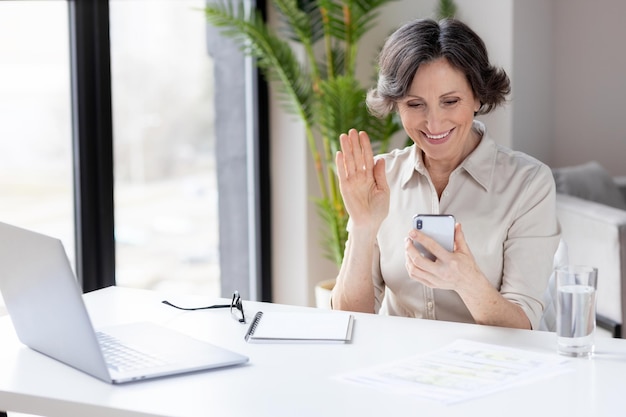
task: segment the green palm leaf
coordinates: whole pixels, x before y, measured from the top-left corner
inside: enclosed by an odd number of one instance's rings
[[[260,13],[246,13],[243,0],[217,0],[204,7],[207,21],[237,43],[245,54],[256,59],[256,64],[270,83],[276,88],[281,102],[289,112],[298,115],[305,124],[306,136],[314,163],[322,197],[315,200],[319,216],[328,225],[323,234],[323,244],[328,258],[340,265],[347,236],[346,228],[348,217],[338,188],[334,156],[339,147],[338,136],[352,128],[368,131],[375,153],[384,152],[388,149],[390,138],[402,127],[395,116],[379,119],[372,116],[365,105],[366,89],[356,79],[355,71],[358,42],[373,26],[381,7],[395,0],[271,0],[278,13],[279,25],[274,29],[264,21]],[[298,55],[294,51],[294,44],[301,46]]]
[[[281,24],[279,31],[285,35],[287,39],[304,44],[308,44],[312,45],[323,38],[323,31],[321,13],[314,0],[275,0],[274,4],[279,12]]]
[[[288,110],[301,116],[304,121],[312,126],[313,121],[313,99],[311,79],[306,69],[302,67],[289,44],[269,31],[260,14],[256,13],[246,16],[242,2],[236,7],[227,1],[222,1],[205,7],[205,14],[208,22],[217,27],[223,29],[223,34],[233,39],[242,49],[246,54],[257,59],[257,64],[269,81],[275,81],[283,102]]]

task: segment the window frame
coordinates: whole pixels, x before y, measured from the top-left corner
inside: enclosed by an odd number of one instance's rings
[[[227,296],[237,289],[245,299],[272,301],[271,266],[268,97],[266,84],[251,59],[244,56],[237,46],[207,25],[207,52],[214,56],[216,80],[216,148],[219,202],[221,295]],[[70,38],[76,229],[76,272],[84,292],[115,285],[114,191],[113,170],[113,142],[109,26],[109,2],[98,0],[68,0]],[[266,6],[265,0],[257,0],[252,6],[264,13]]]

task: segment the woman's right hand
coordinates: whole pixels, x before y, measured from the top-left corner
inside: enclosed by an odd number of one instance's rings
[[[372,276],[372,262],[374,255],[376,235],[381,224],[388,214],[390,194],[385,171],[385,162],[382,158],[375,162],[369,138],[366,133],[351,129],[348,133],[340,135],[341,150],[336,155],[337,172],[341,194],[352,224],[342,264],[332,296],[332,307],[336,309],[375,313],[375,294]]]
[[[369,137],[365,131],[358,132],[353,128],[346,134],[340,134],[341,151],[337,152],[336,159],[337,171],[340,189],[346,209],[355,228],[370,227],[377,229],[388,214],[390,194],[385,172],[385,160],[379,159],[375,163]]]

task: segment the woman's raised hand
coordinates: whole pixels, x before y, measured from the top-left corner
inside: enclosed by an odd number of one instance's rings
[[[375,163],[369,137],[365,131],[359,132],[355,129],[351,129],[347,134],[340,134],[340,140],[341,150],[337,152],[336,161],[340,189],[346,208],[355,227],[373,227],[377,229],[388,214],[389,206],[389,189],[386,178],[385,169],[385,163],[383,159],[378,159]]]

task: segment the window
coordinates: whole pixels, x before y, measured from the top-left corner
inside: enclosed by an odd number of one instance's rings
[[[112,86],[116,263],[116,281],[118,285],[219,296],[220,287],[218,211],[214,137],[213,64],[206,50],[206,24],[203,12],[204,0],[112,0],[110,4],[111,80]]]
[[[202,10],[205,0],[39,0],[0,1],[0,36],[11,41],[0,43],[0,110],[4,116],[0,129],[0,189],[2,205],[0,220],[60,237],[86,291],[113,284],[217,295],[229,294],[237,288],[245,298],[270,300],[269,238],[267,114],[256,120],[256,111],[266,111],[265,84],[257,81],[252,63],[238,52],[238,48],[207,27]],[[266,3],[257,0],[256,7],[263,11]],[[216,58],[215,82],[211,57]],[[112,78],[112,93],[107,87]],[[111,75],[109,79],[109,48]],[[108,112],[110,101],[113,115]]]

